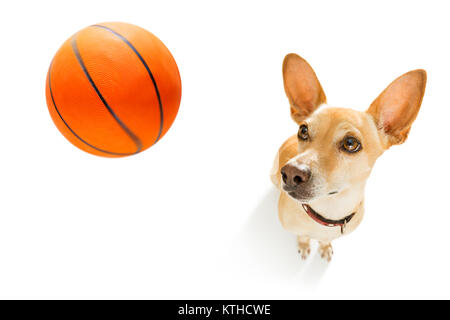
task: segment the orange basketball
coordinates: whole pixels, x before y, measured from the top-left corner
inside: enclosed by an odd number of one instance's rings
[[[171,126],[177,114],[181,98],[181,81],[176,63],[170,52],[158,38],[144,29],[127,23],[112,22],[93,25],[81,30],[65,42],[56,54],[51,64],[47,75],[46,88],[47,105],[51,116],[58,129],[72,144],[85,151],[96,155],[108,157],[118,157],[136,154],[148,148],[161,139]]]

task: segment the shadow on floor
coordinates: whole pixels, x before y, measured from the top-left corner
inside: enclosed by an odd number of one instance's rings
[[[284,230],[281,225],[278,219],[278,204],[279,191],[274,188],[270,188],[262,198],[256,207],[252,212],[248,221],[244,226],[234,243],[234,251],[239,253],[239,259],[247,264],[253,265],[268,275],[280,278],[289,281],[298,282],[300,286],[312,289],[316,287],[325,273],[329,264],[324,260],[320,256],[317,252],[317,244],[313,242],[311,254],[307,260],[302,260],[297,251],[296,236]]]

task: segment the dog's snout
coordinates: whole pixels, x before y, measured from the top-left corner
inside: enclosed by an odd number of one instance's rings
[[[308,182],[311,176],[311,171],[308,166],[304,165],[296,165],[288,164],[281,168],[281,174],[284,184],[290,187],[296,187],[303,183]]]

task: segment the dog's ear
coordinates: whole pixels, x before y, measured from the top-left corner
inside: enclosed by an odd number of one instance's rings
[[[395,80],[376,98],[367,111],[374,119],[378,129],[387,135],[389,146],[395,144],[401,144],[406,140],[412,124],[416,117],[419,111],[425,90],[426,82],[426,71],[420,69],[406,73]]]
[[[316,108],[327,101],[321,85],[314,71],[306,61],[298,55],[291,53],[286,56],[283,62],[283,78],[285,91],[290,103],[291,111],[291,116],[295,122],[299,123],[306,117],[312,113]]]

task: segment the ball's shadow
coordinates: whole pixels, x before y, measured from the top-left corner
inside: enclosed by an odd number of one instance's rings
[[[257,206],[252,212],[248,221],[239,234],[235,247],[239,247],[243,254],[242,256],[256,264],[258,268],[262,269],[274,276],[297,282],[303,286],[315,288],[328,268],[329,263],[322,259],[317,252],[317,247],[316,243],[312,243],[312,251],[310,257],[306,260],[302,260],[297,250],[296,236],[283,229],[278,219],[278,203],[279,191],[274,188],[270,188],[262,198]]]

